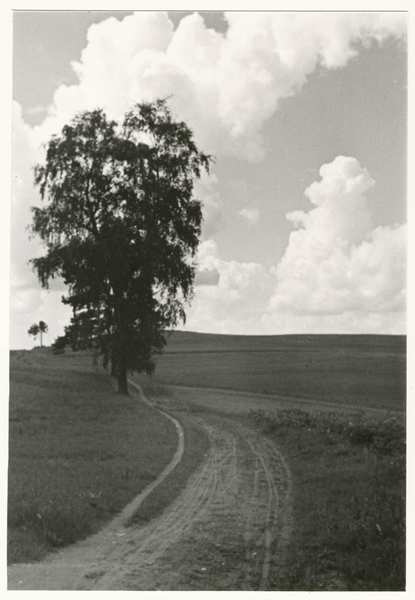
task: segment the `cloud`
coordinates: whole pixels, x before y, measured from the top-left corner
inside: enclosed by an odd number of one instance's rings
[[[212,269],[204,269],[196,271],[195,282],[195,286],[210,285],[217,285],[219,281],[220,277],[219,271],[214,268]]]
[[[12,289],[10,300],[11,311],[10,316],[10,347],[13,349],[29,349],[34,346],[34,342],[27,332],[29,328],[33,323],[38,323],[41,319],[48,324],[49,330],[45,340],[45,344],[50,345],[55,340],[58,335],[62,335],[64,330],[64,326],[69,324],[72,309],[61,302],[61,293],[57,291],[47,291],[39,288],[27,289]]]
[[[220,225],[223,216],[219,194],[217,190],[218,179],[212,172],[209,176],[204,172],[202,172],[201,177],[196,183],[194,190],[195,197],[202,201],[203,205],[203,216],[202,239],[210,239],[217,231]]]
[[[250,226],[252,226],[258,223],[259,217],[259,213],[258,209],[251,208],[247,208],[239,211],[239,215],[247,221]]]
[[[405,310],[406,225],[372,228],[371,212],[366,193],[375,184],[368,173],[354,158],[338,156],[333,162],[322,166],[320,170],[321,180],[308,187],[305,193],[315,207],[307,213],[299,211],[286,215],[299,229],[291,233],[287,249],[276,270],[278,282],[276,292],[270,300],[270,310],[275,313],[286,312],[302,315],[337,315],[352,311],[375,312],[393,312]]]
[[[12,171],[12,193],[13,199],[11,213],[11,225],[13,233],[11,240],[11,286],[28,287],[36,285],[36,278],[31,272],[27,264],[28,260],[39,252],[41,246],[37,240],[30,240],[27,228],[31,220],[31,214],[30,207],[39,204],[39,197],[33,186],[33,165],[37,162],[39,155],[38,149],[39,141],[33,130],[23,121],[21,106],[14,102],[13,121],[13,131],[12,144],[13,148]]]
[[[200,247],[198,258],[200,269],[207,279],[211,276],[213,285],[197,288],[194,302],[189,312],[187,328],[199,331],[248,334],[317,333],[369,333],[404,334],[406,330],[406,249],[407,229],[405,224],[373,228],[371,203],[368,199],[368,192],[376,185],[369,173],[352,157],[338,156],[329,164],[323,165],[320,170],[321,180],[311,184],[304,192],[313,207],[308,212],[300,211],[291,212],[286,216],[298,229],[291,233],[286,251],[278,265],[267,270],[258,264],[221,260],[216,243],[207,239]]]
[[[266,310],[270,295],[275,284],[275,278],[261,265],[257,263],[240,263],[236,261],[226,261],[220,258],[217,246],[212,240],[206,240],[201,244],[198,254],[198,262],[201,273],[217,273],[219,277],[215,285],[204,285],[197,287],[195,297],[189,310],[186,325],[187,330],[224,333],[258,333],[259,327],[262,333],[267,332],[261,325],[261,318]]]
[[[24,112],[29,116],[33,116],[46,115],[47,109],[47,107],[43,105],[38,105],[31,107],[27,108]]]
[[[230,12],[225,15],[229,25],[225,35],[206,27],[202,16],[196,13],[183,18],[175,31],[165,12],[138,12],[119,21],[113,17],[91,26],[88,32],[88,42],[79,62],[72,63],[80,84],[59,87],[50,110],[51,123],[64,124],[76,111],[104,106],[111,117],[120,117],[131,102],[172,95],[171,102],[177,112],[195,131],[197,139],[206,152],[239,155],[251,160],[259,160],[264,152],[261,139],[261,128],[277,109],[279,101],[298,92],[318,66],[328,69],[342,68],[358,53],[357,44],[381,43],[389,37],[404,39],[406,28],[405,15],[370,13],[330,13]]]
[[[56,336],[62,334],[64,324],[69,324],[70,310],[61,303],[61,296],[66,289],[61,279],[52,280],[49,292],[40,288],[40,283],[27,262],[31,259],[44,253],[38,238],[30,239],[28,228],[32,218],[30,207],[41,205],[40,196],[33,186],[33,167],[41,158],[39,151],[41,136],[38,128],[33,129],[23,121],[21,105],[14,103],[13,110],[12,163],[12,189],[10,267],[11,292],[10,297],[10,347],[15,348],[29,348],[33,346],[26,331],[33,322],[43,320],[49,324],[48,340],[53,341]],[[53,313],[53,321],[49,318]]]
[[[370,312],[360,311],[348,311],[341,314],[321,315],[300,315],[284,312],[274,312],[266,313],[262,319],[261,326],[270,334],[368,334],[406,335],[406,317],[404,312]]]

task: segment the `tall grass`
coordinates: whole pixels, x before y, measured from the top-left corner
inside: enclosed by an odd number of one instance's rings
[[[39,560],[53,549],[68,545],[98,530],[153,480],[157,477],[170,460],[177,446],[177,435],[174,425],[162,415],[138,400],[137,396],[124,397],[115,393],[110,380],[105,374],[95,371],[91,358],[87,354],[55,356],[47,349],[12,354],[9,441],[8,501],[8,562],[26,562]]]
[[[252,411],[251,417],[262,431],[276,440],[285,450],[294,474],[294,495],[295,529],[290,554],[290,568],[284,584],[287,590],[306,590],[400,591],[405,589],[405,479],[406,475],[405,426],[395,418],[384,420],[370,419],[363,414],[353,416],[336,413],[310,412],[298,410],[287,410],[278,412]]]

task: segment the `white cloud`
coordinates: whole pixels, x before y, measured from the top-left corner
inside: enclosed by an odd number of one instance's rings
[[[21,106],[14,102],[13,121],[13,130],[12,189],[13,199],[11,213],[11,225],[13,234],[11,238],[11,286],[26,287],[36,285],[36,279],[27,265],[27,261],[38,253],[41,247],[37,240],[29,240],[27,228],[31,220],[30,206],[39,205],[39,197],[33,186],[33,173],[32,168],[37,161],[39,156],[38,147],[40,142],[34,131],[23,121]]]
[[[21,108],[18,103],[14,103],[13,119],[12,195],[11,223],[10,274],[11,287],[10,300],[10,347],[15,348],[32,348],[33,342],[27,334],[27,329],[35,322],[43,320],[49,324],[49,332],[45,341],[50,344],[57,336],[62,334],[64,324],[68,324],[71,312],[60,300],[65,287],[60,279],[51,281],[50,292],[41,289],[39,281],[28,263],[30,259],[42,254],[42,246],[37,238],[30,239],[28,228],[32,218],[30,207],[41,205],[40,196],[33,186],[33,167],[40,159],[39,146],[41,138],[39,128],[32,129],[23,121]]]
[[[119,21],[113,18],[91,26],[88,32],[88,43],[82,54],[80,62],[73,63],[80,85],[58,87],[50,113],[52,121],[64,124],[76,111],[104,106],[111,117],[119,117],[131,102],[173,95],[171,102],[178,114],[192,126],[202,147],[209,153],[233,153],[257,161],[262,155],[261,126],[277,109],[279,100],[297,93],[318,65],[331,69],[343,67],[357,52],[353,45],[360,41],[367,45],[374,40],[381,42],[391,36],[404,38],[406,25],[405,16],[370,13],[295,13],[233,12],[225,14],[230,27],[225,35],[206,27],[202,17],[196,13],[183,18],[175,31],[165,12],[138,12]]]
[[[313,206],[309,212],[298,211],[288,214],[288,218],[299,228],[291,234],[285,254],[277,267],[265,270],[260,264],[221,260],[216,244],[210,239],[202,243],[198,257],[200,269],[213,285],[197,288],[194,302],[189,314],[187,328],[199,331],[248,334],[315,333],[375,333],[404,334],[406,329],[405,306],[406,266],[406,225],[373,228],[371,206],[366,194],[375,184],[367,171],[354,158],[338,156],[333,162],[322,166],[320,170],[321,180],[310,185],[305,192]]]
[[[315,207],[307,213],[300,211],[286,215],[300,228],[290,235],[289,244],[276,272],[278,280],[277,290],[270,301],[271,313],[287,312],[302,315],[338,315],[348,312],[392,312],[405,311],[406,225],[372,228],[371,213],[365,193],[375,184],[366,170],[362,169],[356,159],[340,156],[330,164],[325,165],[320,169],[321,181],[313,183],[305,192]]]
[[[247,221],[250,226],[252,226],[258,223],[259,217],[259,213],[258,209],[250,208],[246,208],[239,211],[239,215]]]
[[[261,325],[261,318],[266,310],[270,295],[275,285],[275,277],[261,265],[256,263],[240,263],[236,261],[225,261],[220,258],[217,246],[212,240],[206,240],[201,244],[198,254],[199,269],[201,273],[215,273],[219,275],[216,285],[202,285],[196,288],[196,294],[188,313],[187,330],[226,333],[258,333],[258,327],[263,334],[267,332]]]
[[[202,172],[201,177],[196,183],[194,190],[194,196],[203,202],[203,216],[202,239],[210,239],[218,229],[222,219],[222,211],[219,194],[217,191],[217,187],[218,179],[212,172],[209,177],[205,172]]]
[[[256,263],[241,263],[221,259],[216,243],[208,239],[201,244],[198,255],[199,273],[194,301],[188,312],[186,330],[238,334],[349,333],[400,334],[406,333],[405,300],[405,226],[379,227],[367,232],[360,232],[360,242],[353,246],[350,239],[355,239],[352,221],[342,231],[338,212],[333,210],[333,228],[338,234],[326,235],[331,222],[310,215],[308,228],[293,233],[286,253],[279,265],[268,270]],[[338,208],[347,215],[350,207],[341,202],[347,194],[357,210],[357,215],[366,216],[369,224],[369,211],[362,190],[369,188],[370,177],[354,160],[342,158],[333,162],[333,169],[340,173],[339,163],[343,162],[349,180],[337,188]],[[319,191],[319,199],[323,197],[323,188],[333,184],[322,179],[320,188],[313,187],[313,195]],[[310,212],[327,209],[324,202]],[[326,198],[326,204],[335,204],[334,198]],[[330,174],[330,169],[322,167],[322,173]],[[357,207],[359,197],[362,206]],[[301,232],[301,239],[295,236]],[[355,177],[355,185],[350,184]]]
[[[70,308],[61,302],[61,293],[57,291],[48,291],[41,289],[39,285],[37,289],[33,288],[29,289],[12,289],[10,300],[11,309],[10,318],[10,347],[13,349],[31,349],[34,345],[33,337],[29,336],[27,332],[30,326],[42,320],[46,322],[49,328],[47,335],[44,339],[44,343],[48,345],[52,344],[58,335],[62,335],[64,331],[64,326],[69,324],[71,313]]]
[[[270,334],[369,334],[402,335],[406,334],[406,317],[404,312],[383,313],[379,312],[349,311],[341,314],[331,315],[300,315],[284,312],[274,312],[266,313],[262,319],[262,327]]]

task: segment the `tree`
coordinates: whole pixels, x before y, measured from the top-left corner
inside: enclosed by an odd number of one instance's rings
[[[36,342],[36,338],[40,331],[39,325],[38,324],[34,324],[29,328],[28,333],[29,335],[33,335]]]
[[[51,277],[62,276],[69,290],[63,301],[72,307],[73,315],[59,346],[68,343],[73,349],[92,348],[117,375],[119,392],[128,393],[126,372],[153,372],[154,355],[161,352],[165,343],[164,331],[185,320],[185,309],[192,297],[195,270],[194,259],[199,242],[202,220],[201,202],[193,197],[193,187],[204,168],[208,173],[211,158],[196,148],[191,130],[185,123],[174,120],[164,98],[153,102],[136,104],[119,123],[108,119],[102,110],[86,111],[79,114],[46,144],[46,163],[35,166],[35,184],[47,206],[33,208],[32,233],[39,235],[46,248],[46,255],[31,261],[42,285],[46,288]]]
[[[29,335],[33,335],[36,341],[37,336],[40,332],[40,342],[41,348],[43,345],[43,334],[48,332],[48,328],[47,324],[43,321],[41,319],[38,324],[34,324],[29,328],[28,333]]]
[[[65,335],[63,336],[58,336],[55,340],[51,347],[54,354],[61,354],[65,352],[66,347],[68,343],[68,341]]]
[[[44,321],[40,320],[38,325],[40,334],[40,340],[41,348],[43,345],[43,334],[48,332],[48,326]]]

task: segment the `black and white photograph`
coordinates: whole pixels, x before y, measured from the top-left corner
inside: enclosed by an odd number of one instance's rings
[[[137,10],[12,10],[12,124],[10,227],[9,368],[7,486],[7,590],[215,592],[407,592],[407,466],[408,12],[399,0],[395,8],[363,10],[285,10],[255,8],[162,10],[137,5]]]

